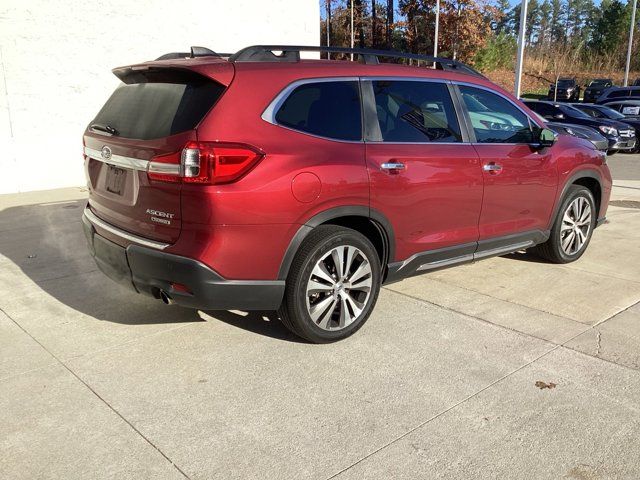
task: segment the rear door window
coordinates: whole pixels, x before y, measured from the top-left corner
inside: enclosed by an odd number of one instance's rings
[[[306,83],[295,88],[287,98],[275,115],[275,121],[280,125],[314,135],[338,140],[357,141],[362,140],[362,125],[359,86],[357,81],[327,81],[321,82]]]
[[[503,97],[485,90],[461,85],[459,88],[468,111],[477,142],[482,143],[530,143],[534,140],[528,117],[512,103]]]
[[[98,129],[107,126],[114,129],[118,137],[146,140],[161,138],[194,129],[224,91],[224,87],[216,82],[191,72],[185,71],[157,71],[137,72],[130,83],[123,83],[117,88],[91,123]]]
[[[407,142],[426,143],[461,142],[462,138],[458,121],[452,100],[447,86],[443,83],[420,81],[395,81],[380,80],[372,82],[375,99],[376,109],[381,134],[383,142]]]

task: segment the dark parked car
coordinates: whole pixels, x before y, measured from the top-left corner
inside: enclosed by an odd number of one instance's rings
[[[640,78],[636,78],[632,84],[632,86],[640,86]]]
[[[581,125],[594,128],[607,138],[609,145],[608,153],[614,153],[618,151],[626,151],[633,150],[636,145],[636,137],[635,130],[627,124],[614,120],[594,118],[579,110],[572,105],[543,101],[524,101],[527,106],[547,120],[552,121],[559,121],[563,123]]]
[[[608,139],[594,129],[590,127],[554,122],[545,122],[548,128],[554,131],[555,133],[569,135],[584,139],[590,141],[596,149],[605,152],[609,149],[609,144]]]
[[[620,121],[633,127],[636,133],[636,140],[640,134],[640,116],[626,116],[619,112],[605,105],[587,104],[580,104],[574,107],[597,119],[607,119]],[[638,145],[636,145],[636,152],[638,148]]]
[[[583,99],[584,102],[592,102],[596,100],[605,90],[613,86],[613,81],[610,79],[595,79],[589,83],[584,92]]]
[[[556,101],[579,101],[580,97],[581,88],[577,83],[576,78],[560,78],[557,83],[557,93],[556,90],[556,84],[551,84],[548,93],[548,99]]]
[[[225,59],[211,51],[198,49],[112,70],[121,82],[83,133],[84,161],[89,197],[82,219],[89,250],[100,270],[125,287],[163,301],[197,309],[278,310],[282,323],[298,335],[317,343],[336,341],[357,332],[373,311],[381,285],[450,266],[535,247],[540,255],[556,264],[574,262],[586,251],[595,228],[604,222],[613,182],[604,155],[583,139],[553,133],[517,99],[486,79],[459,67],[453,60],[436,60],[440,69],[377,63],[381,52],[340,49],[360,56],[363,62],[300,60],[300,52],[319,47],[251,46]]]
[[[596,103],[601,104],[607,103],[611,101],[633,99],[640,100],[640,86],[631,87],[611,87],[606,90],[596,99]]]
[[[634,117],[640,115],[640,99],[634,100],[624,100],[612,101],[601,104],[619,112],[625,116],[625,117],[630,116]]]

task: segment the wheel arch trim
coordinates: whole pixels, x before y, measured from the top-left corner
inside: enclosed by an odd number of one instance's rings
[[[551,229],[555,223],[556,217],[561,206],[563,200],[569,188],[578,180],[585,178],[594,179],[597,181],[600,188],[600,199],[594,198],[601,208],[601,205],[603,192],[601,175],[597,170],[591,169],[580,169],[569,176],[565,182],[560,193],[557,198],[553,209],[548,228]],[[597,212],[597,217],[599,217],[600,211]]]
[[[383,213],[364,205],[353,205],[332,208],[321,212],[315,215],[305,222],[297,231],[289,243],[281,262],[278,274],[278,280],[286,280],[291,265],[294,257],[302,243],[312,230],[318,226],[333,220],[344,217],[360,217],[369,220],[378,231],[381,236],[385,252],[383,252],[383,261],[381,266],[384,271],[387,263],[394,260],[395,252],[395,238],[393,228],[391,223]]]

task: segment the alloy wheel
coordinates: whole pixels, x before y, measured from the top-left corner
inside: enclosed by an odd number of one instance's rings
[[[321,257],[317,262],[312,271],[306,287],[306,304],[308,313],[315,324],[323,330],[341,330],[355,322],[363,312],[371,294],[372,282],[372,270],[370,261],[360,249],[349,245],[341,245],[332,249]]]
[[[574,255],[581,251],[589,237],[592,217],[591,206],[588,200],[585,197],[581,196],[576,198],[572,201],[564,212],[560,234],[561,247],[564,253],[568,255]]]

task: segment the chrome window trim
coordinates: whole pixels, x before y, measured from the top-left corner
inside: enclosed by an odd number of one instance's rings
[[[107,231],[121,238],[141,245],[160,250],[163,250],[169,246],[169,244],[148,239],[129,233],[114,226],[98,218],[89,208],[85,208],[84,215],[91,224]]]
[[[360,89],[360,77],[349,76],[347,77],[319,77],[300,79],[293,82],[284,87],[269,104],[263,112],[261,116],[262,120],[282,128],[301,134],[307,135],[316,138],[338,142],[356,144],[362,144],[364,141],[361,131],[361,140],[346,140],[314,134],[283,125],[277,122],[275,117],[279,109],[293,91],[299,86],[314,83],[324,83],[340,81],[345,82],[357,82]],[[360,107],[361,114],[362,116],[362,107]],[[360,92],[360,99],[362,96]]]
[[[261,117],[264,121],[291,131],[316,138],[337,142],[358,144],[363,143],[371,144],[404,145],[530,145],[530,143],[514,142],[493,142],[489,143],[473,141],[447,142],[390,142],[365,140],[363,135],[362,140],[343,140],[314,134],[295,129],[278,123],[275,119],[276,113],[293,90],[299,86],[311,83],[342,81],[356,81],[360,83],[364,81],[408,81],[441,83],[456,86],[466,86],[483,90],[496,95],[505,100],[512,105],[528,119],[530,127],[535,126],[543,128],[535,119],[520,106],[497,90],[476,83],[454,80],[414,76],[367,76],[349,77],[316,77],[297,80],[289,84],[276,95],[263,112]],[[463,120],[455,112],[459,123]],[[464,106],[467,116],[469,110]]]
[[[84,154],[90,158],[110,165],[114,165],[122,168],[141,171],[147,171],[149,161],[141,159],[112,154],[110,158],[107,160],[102,157],[102,152],[88,147],[84,147]]]

